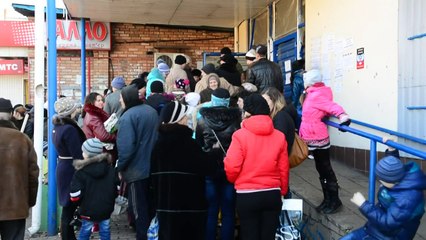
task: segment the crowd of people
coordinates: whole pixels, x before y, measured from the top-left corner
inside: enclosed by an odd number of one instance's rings
[[[324,196],[316,211],[331,215],[341,209],[337,179],[330,161],[330,140],[327,128],[321,119],[333,115],[338,117],[341,125],[350,125],[350,118],[343,108],[333,101],[331,89],[322,82],[321,72],[316,68],[304,73],[304,60],[298,60],[292,64],[291,89],[286,91],[281,70],[277,64],[267,59],[267,46],[259,45],[246,53],[247,71],[243,69],[228,47],[222,49],[218,68],[210,62],[199,70],[191,68],[188,59],[182,55],[176,56],[172,67],[160,58],[152,70],[142,74],[127,84],[123,77],[117,76],[111,82],[112,91],[105,91],[103,95],[93,92],[87,95],[83,106],[69,97],[59,98],[54,105],[56,115],[52,120],[54,127],[51,135],[58,157],[56,173],[59,203],[62,207],[61,222],[61,238],[67,240],[77,239],[72,223],[77,207],[82,221],[78,239],[89,239],[92,231],[98,231],[101,239],[110,239],[110,216],[114,209],[118,186],[125,186],[128,203],[128,222],[136,230],[136,239],[147,239],[147,232],[152,219],[157,218],[159,226],[158,239],[214,239],[233,240],[238,219],[240,239],[275,239],[283,198],[290,198],[289,159],[296,131],[312,152]],[[2,239],[22,238],[29,207],[34,205],[38,171],[31,142],[31,127],[19,125],[25,115],[21,114],[22,105],[13,108],[7,99],[0,100],[0,133],[14,135],[27,154],[29,165],[25,166],[28,192],[15,198],[28,199],[7,212],[0,201],[0,231]],[[416,172],[415,177],[425,177],[413,166],[402,168],[396,159],[380,161],[377,167],[379,176],[391,197],[386,199],[388,205],[400,202],[400,191],[409,191],[401,186],[410,175],[405,172]],[[396,228],[405,229],[413,236],[423,213],[418,207],[402,217],[392,215]],[[379,211],[357,194],[353,200],[370,219],[365,229],[356,231],[352,236],[371,235],[368,229],[375,229],[378,221],[372,215]],[[413,219],[417,225],[408,226],[403,222],[416,209]],[[423,195],[415,193],[416,206],[424,205]],[[388,174],[389,164],[396,164],[402,170]],[[17,128],[29,136],[12,130],[4,128]],[[426,180],[416,185],[425,188]],[[216,232],[219,221],[221,226],[220,233]],[[380,227],[376,232],[385,235]],[[11,230],[4,230],[7,225]]]

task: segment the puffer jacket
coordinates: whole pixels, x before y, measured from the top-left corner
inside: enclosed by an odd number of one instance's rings
[[[423,192],[426,188],[426,176],[415,162],[410,162],[404,165],[406,173],[403,179],[392,188],[379,187],[378,196],[378,203],[375,205],[367,201],[360,207],[360,211],[368,220],[364,228],[368,234],[378,239],[389,240],[400,240],[413,239],[420,224],[420,220],[424,213],[424,209],[425,205]]]
[[[103,110],[91,104],[84,104],[84,110],[86,114],[83,120],[83,131],[85,134],[87,139],[92,138],[96,138],[103,142],[114,143],[116,139],[116,135],[108,133],[105,128],[103,123],[109,118],[108,114]]]
[[[114,209],[115,199],[117,195],[117,186],[119,182],[118,177],[115,172],[114,167],[110,165],[112,159],[108,152],[85,159],[73,161],[73,166],[75,167],[76,171],[71,182],[71,188],[70,195],[71,201],[77,202],[80,201],[80,214],[87,219],[93,221],[102,221],[110,218],[110,216]]]
[[[0,181],[0,221],[26,219],[29,214],[29,208],[35,205],[37,196],[39,168],[37,165],[37,157],[31,141],[26,135],[17,130],[11,121],[0,120],[0,152],[1,158],[0,171],[2,174],[2,181]]]
[[[248,72],[247,82],[251,83],[257,86],[259,92],[261,92],[265,89],[269,87],[273,87],[277,88],[281,92],[283,92],[283,77],[282,72],[279,66],[275,63],[264,58],[262,58],[255,62],[249,67]]]
[[[274,128],[271,117],[264,115],[255,115],[243,121],[241,128],[234,133],[232,137],[232,141],[224,160],[225,170],[228,181],[235,184],[235,190],[240,191],[248,190],[252,191],[279,188],[283,196],[287,193],[289,180],[289,165],[287,149],[287,145],[284,134]]]
[[[345,112],[343,108],[339,105],[333,101],[333,97],[331,89],[321,82],[315,84],[307,89],[307,95],[303,104],[302,121],[300,126],[299,133],[300,137],[311,147],[315,147],[316,143],[318,143],[318,147],[322,147],[320,145],[329,145],[329,136],[326,124],[321,120],[325,117],[332,115],[339,116]]]

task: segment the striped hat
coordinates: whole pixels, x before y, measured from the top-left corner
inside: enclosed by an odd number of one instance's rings
[[[376,174],[378,179],[388,183],[395,183],[400,181],[405,175],[405,171],[403,163],[397,158],[393,156],[387,156],[383,158],[376,164]]]
[[[88,157],[92,157],[101,154],[103,151],[103,144],[99,139],[95,138],[90,138],[92,139],[87,139],[82,145],[82,149],[83,153],[86,153]]]
[[[176,123],[180,121],[186,114],[189,110],[189,107],[178,102],[178,101],[174,101],[169,103],[165,106],[163,108],[160,115],[161,122],[166,124],[171,123]]]

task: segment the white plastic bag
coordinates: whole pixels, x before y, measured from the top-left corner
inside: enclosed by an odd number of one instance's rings
[[[302,239],[301,234],[301,230],[300,226],[302,225],[303,217],[303,199],[283,199],[282,210],[280,216],[280,225],[277,230],[275,237],[276,240],[287,239],[291,239],[298,240]]]
[[[118,122],[118,118],[115,112],[104,122],[104,126],[107,132],[112,133],[116,131],[117,129],[116,127]]]

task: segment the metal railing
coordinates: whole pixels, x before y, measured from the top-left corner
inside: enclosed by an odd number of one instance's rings
[[[426,152],[410,147],[406,145],[395,142],[391,140],[384,142],[383,141],[382,137],[363,131],[357,129],[352,127],[346,126],[342,126],[335,122],[328,120],[323,121],[328,125],[368,139],[370,139],[370,157],[369,180],[369,202],[374,204],[375,196],[375,168],[377,160],[377,143],[381,143],[420,158],[422,160],[426,160]],[[362,122],[357,120],[351,119],[352,123],[369,128],[390,134],[416,142],[422,144],[426,145],[426,140],[417,138],[404,134],[400,133],[387,129],[376,126]]]

